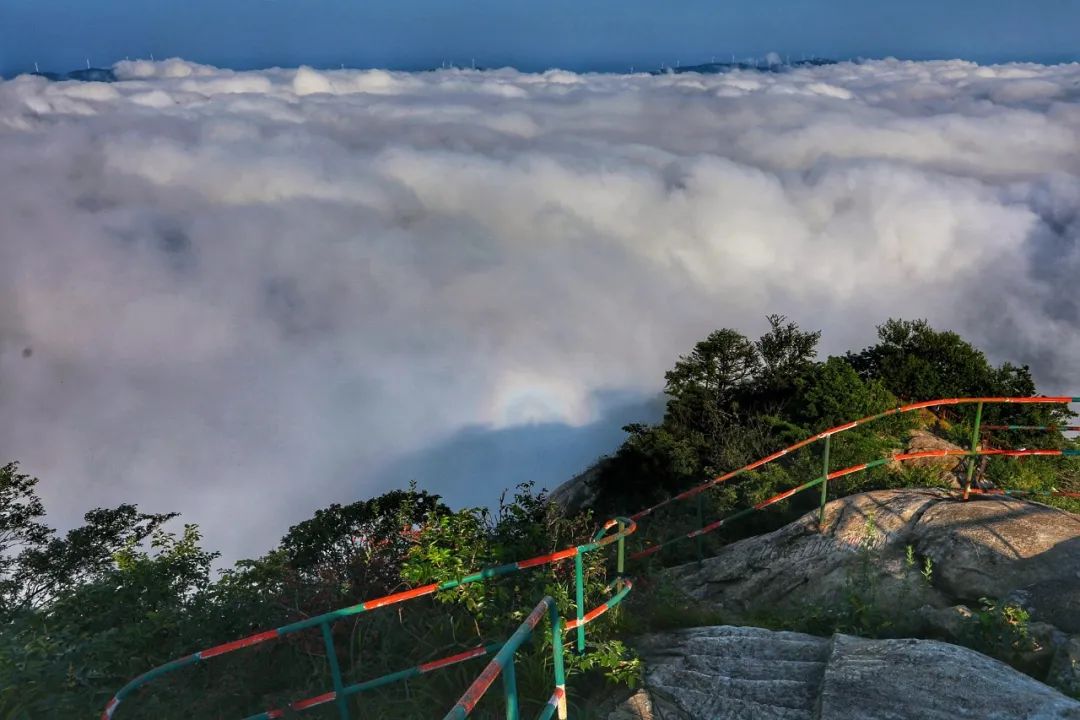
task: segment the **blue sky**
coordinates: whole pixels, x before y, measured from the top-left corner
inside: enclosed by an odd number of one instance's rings
[[[719,0],[441,0],[43,0],[0,0],[0,74],[9,75],[39,62],[43,68],[65,70],[82,66],[87,58],[102,67],[124,57],[173,56],[234,68],[294,65],[421,68],[447,61],[537,69],[558,66],[570,69],[623,70],[632,64],[641,69],[679,61],[686,65],[731,56],[761,56],[771,51],[798,57],[804,53],[843,58],[854,56],[922,58],[961,57],[986,62],[1021,59],[1051,62],[1076,59],[1080,51],[1074,30],[1080,26],[1080,0],[775,0],[771,2],[723,2]]]

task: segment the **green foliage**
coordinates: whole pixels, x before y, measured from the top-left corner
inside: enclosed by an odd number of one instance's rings
[[[447,514],[432,513],[424,524],[418,542],[410,550],[402,569],[402,577],[414,585],[461,577],[479,568],[504,564],[587,542],[595,526],[590,514],[567,518],[541,494],[534,494],[530,485],[520,486],[511,501],[502,500],[496,516],[475,507]],[[439,612],[474,628],[477,641],[491,641],[487,633],[494,627],[507,636],[544,595],[552,596],[565,615],[575,611],[572,561],[567,561],[546,571],[518,573],[484,583],[463,585],[438,593]],[[614,638],[620,615],[616,609],[588,626],[589,652],[583,656],[566,653],[567,676],[579,692],[587,692],[600,681],[626,684],[636,679],[640,665],[625,645]],[[550,636],[542,631],[534,636],[531,646],[519,653],[519,683],[523,696],[546,699],[551,691]],[[611,595],[607,556],[596,551],[583,557],[586,601],[583,612],[593,608]]]
[[[894,624],[894,618],[884,611],[879,600],[879,584],[881,560],[879,546],[879,533],[874,515],[870,513],[865,520],[858,555],[858,561],[845,579],[844,594],[846,605],[835,614],[836,631],[866,636],[877,637],[888,633]]]
[[[107,536],[111,544],[123,540],[105,567],[92,552],[78,583],[60,587],[44,607],[18,609],[0,634],[0,717],[15,720],[96,715],[114,690],[139,673],[192,651],[322,612],[329,602],[339,606],[365,599],[349,593],[378,587],[377,592],[458,577],[487,566],[518,560],[588,541],[594,525],[589,515],[566,518],[541,495],[524,486],[494,514],[474,508],[452,513],[433,496],[415,491],[397,492],[350,506],[333,506],[291,529],[278,548],[259,559],[244,561],[215,579],[212,570],[216,555],[200,548],[198,527],[186,525],[178,536],[159,527],[140,537],[158,518],[137,513],[88,514],[89,527],[76,529],[67,538]],[[507,637],[545,593],[556,598],[564,615],[575,613],[572,563],[463,586],[432,598],[369,614],[334,625],[335,644],[344,676],[354,681],[375,677]],[[123,705],[124,718],[180,718],[202,713],[215,717],[239,716],[325,690],[331,682],[321,641],[314,630],[164,677]],[[483,665],[479,660],[363,696],[364,711],[380,717],[427,717],[450,706]],[[567,673],[579,698],[609,683],[634,683],[641,664],[615,635],[620,622],[617,609],[588,625],[589,653],[581,657],[567,651]],[[542,627],[517,657],[519,682],[527,709],[534,715],[552,691],[550,636]],[[610,597],[608,566],[602,552],[585,556],[586,611]],[[21,506],[37,507],[31,480],[22,477],[14,494]],[[481,716],[502,702],[496,692]],[[57,562],[69,562],[68,546],[53,545],[64,550]],[[79,545],[99,549],[103,542]]]
[[[805,332],[781,315],[768,316],[770,330],[754,342],[734,329],[717,330],[700,342],[665,375],[668,402],[664,420],[659,426],[630,425],[628,441],[611,457],[602,460],[596,482],[598,494],[597,508],[605,513],[635,508],[700,482],[703,477],[745,463],[772,450],[780,437],[795,437],[804,430],[790,415],[794,400],[813,372],[819,332]]]
[[[580,663],[580,669],[586,671],[595,669],[601,671],[606,679],[613,684],[630,688],[635,688],[640,682],[643,669],[642,661],[631,653],[622,641],[616,640],[608,640],[594,645]]]
[[[941,467],[930,465],[918,465],[910,463],[905,463],[889,471],[886,487],[905,488],[938,488],[947,489],[952,488]]]
[[[485,511],[478,509],[467,509],[462,511],[434,515],[428,519],[417,543],[410,551],[401,571],[401,579],[415,585],[463,577],[478,568],[493,564],[494,553]],[[478,584],[470,584],[443,591],[440,600],[460,602],[471,612],[481,616],[485,613],[486,588]]]
[[[825,362],[815,365],[807,375],[806,382],[797,396],[797,406],[793,412],[793,417],[800,425],[819,431],[859,418],[884,411],[899,405],[897,399],[879,378],[863,379],[846,360],[836,357],[829,357]]]
[[[392,491],[374,499],[355,502],[345,506],[334,504],[315,513],[314,517],[291,527],[278,546],[285,560],[303,582],[324,586],[324,591],[331,595],[357,597],[387,592],[400,582],[400,560],[413,542],[410,532],[432,513],[446,514],[448,510],[436,497],[413,487],[406,491]]]
[[[638,635],[651,632],[661,632],[684,628],[728,624],[730,619],[710,606],[700,603],[689,596],[668,576],[660,574],[637,579],[635,586],[635,591],[628,600],[623,628],[629,635]]]
[[[975,612],[971,638],[971,643],[975,648],[996,657],[1008,659],[1034,649],[1034,644],[1029,631],[1030,615],[1020,604],[999,601],[991,598],[983,597],[980,601],[981,608]]]
[[[736,422],[752,414],[765,415],[776,414],[786,406],[806,374],[812,370],[820,332],[805,332],[781,315],[770,315],[768,319],[771,329],[754,342],[734,329],[716,330],[693,348],[690,354],[680,357],[674,368],[665,374],[665,392],[670,396],[664,423],[677,433],[699,433],[706,442],[729,429]]]
[[[157,514],[140,513],[135,506],[126,504],[110,509],[99,508],[88,512],[84,517],[85,525],[72,529],[63,537],[52,537],[44,544],[23,550],[18,559],[19,564],[34,580],[26,597],[30,604],[41,605],[65,590],[100,579],[112,569],[117,553],[138,544],[155,534],[165,522],[175,517],[177,513]]]
[[[166,658],[185,654],[185,642],[202,637],[212,617],[205,616],[204,595],[210,584],[211,566],[217,555],[200,550],[198,528],[188,524],[179,538],[160,529],[153,533],[150,552],[139,549],[133,539],[117,553],[113,565],[72,590],[61,591],[44,610],[25,610],[16,614],[0,637],[0,684],[20,688],[20,692],[2,700],[0,716],[20,718],[88,716],[90,709],[104,704],[111,691],[131,677]]]
[[[18,463],[9,463],[0,468],[0,620],[17,609],[30,605],[36,592],[30,572],[19,560],[20,553],[44,547],[52,532],[41,520],[45,513],[44,507],[35,490],[37,479],[18,472]]]
[[[848,353],[845,358],[861,377],[880,381],[892,393],[906,402],[948,397],[1027,396],[1036,394],[1036,388],[1028,367],[1005,363],[995,369],[982,352],[953,332],[933,330],[925,320],[908,321],[891,319],[878,328],[879,343],[856,353]],[[986,406],[983,422],[1040,425],[1060,423],[1069,416],[1068,410],[1058,407],[1032,405],[1020,407]],[[969,425],[975,408],[962,408],[952,411],[953,419],[962,419]],[[964,426],[958,425],[952,440],[966,445],[968,440]]]
[[[666,385],[665,391],[670,397],[668,412],[672,425],[690,428],[706,428],[728,409],[741,391],[754,382],[763,364],[755,344],[736,330],[722,329],[712,333],[705,339],[696,344],[690,354],[680,357],[674,368],[665,374]]]
[[[98,508],[84,514],[85,524],[59,536],[43,522],[44,507],[36,492],[37,479],[18,472],[18,464],[10,463],[0,468],[0,620],[45,606],[65,592],[102,579],[113,569],[115,556],[120,552],[149,538],[176,514],[144,514],[132,505],[125,504],[111,509]]]
[[[774,314],[767,317],[771,329],[755,342],[755,348],[760,359],[760,371],[758,375],[757,382],[760,387],[774,391],[785,389],[795,384],[800,377],[812,368],[821,335],[820,331],[808,332],[802,331],[795,322],[786,322],[786,317]]]
[[[627,511],[652,503],[688,486],[700,478],[698,452],[699,440],[695,437],[680,436],[663,425],[654,427],[636,424],[623,428],[630,435],[613,456],[602,461],[599,479],[602,505],[613,513]]]
[[[879,342],[860,352],[814,361],[819,332],[805,332],[781,316],[769,316],[770,330],[755,342],[731,328],[716,331],[697,344],[666,374],[667,413],[657,426],[633,425],[623,446],[599,463],[594,482],[598,514],[637,509],[750,462],[811,435],[851,420],[885,412],[906,402],[941,397],[1035,394],[1028,368],[1006,363],[995,369],[980,351],[954,333],[934,330],[924,321],[889,320],[879,327]],[[909,431],[921,425],[964,447],[970,443],[975,406],[957,406],[930,413],[891,415],[832,437],[830,469],[838,469],[889,456],[907,446]],[[737,491],[722,489],[710,494],[710,520],[821,475],[820,443],[788,455],[759,472],[739,477]],[[833,497],[864,491],[901,486],[944,487],[950,480],[938,465],[878,467],[830,481],[828,492]],[[1080,488],[1080,474],[1062,475],[1062,464],[1053,460],[993,460],[987,475],[1000,486],[1044,491],[1053,487]],[[1068,411],[1056,406],[986,406],[983,424],[1059,425],[1069,419]],[[727,541],[773,528],[810,509],[812,503],[799,495],[722,531]],[[1062,447],[1068,442],[1058,433],[1013,433],[993,436],[996,447]],[[670,507],[655,522],[676,534],[699,527],[694,512]],[[664,562],[686,561],[691,556],[681,548],[663,552]],[[1080,502],[1057,499],[1052,504],[1080,509]]]
[[[955,333],[935,331],[924,320],[908,321],[891,319],[878,328],[879,343],[858,353],[849,353],[846,360],[866,379],[879,379],[897,396],[908,401],[944,397],[1010,394],[1029,395],[1035,391],[1028,369],[1007,365],[995,370],[982,353]]]

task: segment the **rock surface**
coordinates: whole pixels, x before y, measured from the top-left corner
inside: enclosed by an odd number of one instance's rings
[[[940,490],[908,489],[869,492],[839,499],[826,505],[824,532],[819,530],[815,511],[774,532],[733,543],[699,565],[693,563],[668,570],[668,576],[681,590],[739,622],[751,621],[762,614],[796,612],[811,607],[836,607],[854,587],[863,592],[872,590],[886,613],[913,618],[920,607],[943,608],[963,603],[977,608],[981,597],[1020,601],[1030,612],[1033,620],[1047,622],[1070,634],[1080,632],[1080,517],[1040,504],[1009,498],[979,498],[963,503]],[[931,563],[928,582],[922,574],[927,557]]]
[[[1080,637],[1074,637],[1069,639],[1063,647],[1059,649],[1054,658],[1050,669],[1048,681],[1056,687],[1073,695],[1080,694]]]
[[[570,514],[579,512],[594,505],[597,494],[593,485],[599,470],[599,465],[593,465],[583,472],[558,486],[549,495],[549,500],[555,503],[565,511]]]
[[[959,477],[963,475],[967,460],[956,456],[949,456],[938,458],[928,458],[908,461],[907,466],[934,468],[939,471],[939,476],[949,482],[955,487],[960,487]],[[912,453],[936,450],[948,450],[957,451],[963,449],[958,446],[939,437],[928,430],[922,429],[914,429],[909,432],[908,441],[903,452]]]
[[[645,687],[607,716],[609,720],[897,720],[911,718],[942,720],[1080,719],[1079,703],[999,662],[971,650],[931,640],[869,640],[840,635],[829,638],[755,628],[720,626],[697,628],[647,636],[635,644],[646,663]]]

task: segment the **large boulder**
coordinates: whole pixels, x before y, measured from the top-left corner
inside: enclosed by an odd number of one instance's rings
[[[647,636],[635,643],[646,664],[644,687],[608,715],[609,720],[893,720],[907,719],[945,720],[1080,719],[1080,704],[1002,663],[967,649],[931,640],[871,640],[839,635],[828,638],[756,628],[720,626],[697,628]]]
[[[963,503],[944,491],[925,489],[871,491],[827,503],[823,528],[818,527],[817,512],[810,513],[779,530],[733,543],[709,559],[667,570],[667,576],[680,589],[737,622],[750,622],[763,616],[839,607],[854,593],[872,595],[882,613],[914,622],[920,607],[943,608],[960,604],[977,607],[982,597],[1021,602],[1035,620],[1049,623],[1069,633],[1080,633],[1080,517],[1045,505],[1006,497],[979,497]]]

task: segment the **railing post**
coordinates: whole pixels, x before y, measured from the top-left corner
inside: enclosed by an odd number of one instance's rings
[[[584,583],[583,560],[582,554],[579,550],[575,556],[576,611],[577,619],[577,650],[578,654],[584,654],[586,648],[584,614]]]
[[[704,500],[703,493],[697,494],[697,527],[694,529],[701,529],[704,525]],[[695,540],[697,559],[697,563],[700,568],[703,558],[703,539],[701,535],[697,535]]]
[[[519,705],[514,657],[511,656],[508,663],[502,670],[502,674],[506,704],[506,720],[519,720],[520,715],[519,710]]]
[[[979,438],[983,407],[983,402],[977,404],[975,419],[971,439],[971,447],[970,449],[973,454],[968,458],[968,463],[963,494],[963,500],[968,500],[975,469],[976,461],[976,457],[974,453],[978,450]]]
[[[825,507],[827,502],[828,478],[830,471],[830,457],[831,435],[826,435],[824,442],[823,455],[823,477],[821,485],[819,515],[819,531],[824,532]]]
[[[621,586],[621,579],[624,574],[625,568],[625,538],[623,535],[625,528],[625,523],[619,520],[617,528],[619,535],[617,542],[617,577]]]
[[[322,622],[321,628],[331,673],[337,708],[341,720],[350,720],[347,698],[343,694],[343,683],[329,622]]]
[[[556,692],[561,692],[557,706],[558,720],[567,720],[567,704],[565,694],[566,687],[561,619],[557,608],[553,602],[549,606],[549,613],[551,624],[553,655],[554,677]]]

